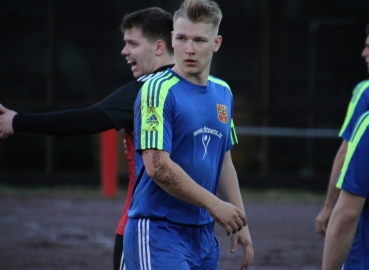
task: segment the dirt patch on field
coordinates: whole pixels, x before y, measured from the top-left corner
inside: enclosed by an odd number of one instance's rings
[[[112,269],[112,259],[115,231],[124,203],[124,191],[121,191],[118,197],[113,199],[102,198],[99,191],[93,190],[58,189],[48,190],[33,190],[5,189],[0,190],[0,269],[13,270],[73,269],[77,270],[88,269],[95,270]],[[323,246],[323,238],[314,231],[314,220],[321,207],[322,197],[305,194],[296,194],[280,192],[274,193],[247,192],[244,196],[245,207],[254,244],[255,257],[252,265],[248,270],[284,270],[288,269],[309,270],[320,269]],[[229,254],[230,240],[222,229],[217,225],[215,229],[221,248],[220,269],[228,270],[239,269],[242,259],[242,249],[240,246],[236,254]]]

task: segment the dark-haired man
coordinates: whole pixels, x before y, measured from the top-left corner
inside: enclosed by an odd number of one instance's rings
[[[134,101],[141,87],[146,80],[158,75],[174,65],[173,50],[171,43],[171,32],[173,28],[173,20],[171,14],[159,8],[154,7],[137,11],[126,15],[122,20],[121,28],[124,38],[125,45],[121,53],[131,66],[131,70],[135,79],[119,88],[103,100],[85,109],[75,109],[46,113],[33,114],[23,113],[17,113],[0,105],[0,126],[0,138],[5,138],[13,133],[26,132],[59,136],[84,135],[102,132],[114,128],[118,130],[124,128],[129,174],[129,182],[127,198],[122,216],[116,231],[116,235],[114,251],[114,270],[123,268],[121,257],[123,246],[123,236],[127,219],[127,212],[131,199],[135,177],[133,137],[133,107]]]

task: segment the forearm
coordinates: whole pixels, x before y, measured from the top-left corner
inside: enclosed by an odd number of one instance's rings
[[[330,270],[341,269],[342,266],[349,252],[353,240],[357,225],[358,220],[353,220],[349,222],[345,221],[334,215],[336,213],[333,213],[331,220],[329,223],[326,235],[323,256],[323,270]]]
[[[75,109],[46,113],[24,114],[21,113],[16,115],[13,119],[13,128],[15,132],[28,132],[47,135],[62,136],[84,135],[97,133],[108,130],[114,127],[111,121],[98,109],[94,107],[90,107],[85,109]]]
[[[337,200],[340,191],[336,187],[336,182],[340,174],[343,165],[347,150],[347,143],[344,139],[336,155],[334,160],[330,177],[325,201],[324,206],[330,209],[333,209],[334,205]]]
[[[356,232],[360,216],[366,200],[367,199],[341,189],[338,200],[334,209],[327,229],[323,257],[323,270],[341,269],[342,265],[348,254],[352,244],[355,233]]]
[[[181,200],[204,209],[213,217],[214,221],[220,224],[226,231],[228,235],[234,232],[240,231],[246,224],[246,218],[242,210],[241,210],[231,203],[222,201],[209,191],[198,184],[178,165],[172,161],[168,152],[152,149],[148,149],[143,151],[142,155],[146,172],[155,182],[159,186],[170,195]],[[212,179],[208,179],[208,181],[212,181]]]
[[[230,152],[227,152],[225,156],[225,160],[224,160],[222,169],[219,181],[218,186],[217,194],[220,199],[230,203],[240,209],[244,214],[247,219],[242,198],[240,191],[237,174],[232,161]],[[242,229],[246,235],[246,239],[251,242],[251,238],[248,226],[246,222],[246,226]],[[243,232],[238,232],[241,233]]]
[[[154,156],[154,160],[161,161],[160,163],[156,164],[156,168],[154,172],[152,177],[155,182],[164,190],[172,196],[196,206],[201,207],[210,212],[211,206],[215,205],[219,199],[213,194],[198,184],[179,166],[171,160],[162,161],[162,158]]]
[[[227,151],[225,158],[222,169],[218,185],[217,193],[219,198],[230,203],[234,205],[244,212],[244,207],[240,191],[237,174],[231,159],[230,153]]]

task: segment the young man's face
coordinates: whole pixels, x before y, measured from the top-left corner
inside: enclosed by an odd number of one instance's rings
[[[213,25],[208,23],[194,23],[189,20],[179,17],[174,24],[174,30],[172,33],[172,45],[174,49],[175,60],[182,74],[179,74],[187,79],[188,77],[200,75],[205,72],[207,77],[209,70],[213,52],[218,51],[222,40],[221,36],[216,36]]]
[[[143,36],[140,28],[135,27],[125,30],[123,39],[126,43],[124,47],[121,52],[122,55],[126,57],[127,63],[131,65],[131,70],[135,78],[138,78],[142,76],[153,72],[155,65],[155,43],[151,43]]]
[[[367,64],[368,71],[369,73],[369,36],[366,38],[364,50],[362,52],[362,56],[365,60]]]

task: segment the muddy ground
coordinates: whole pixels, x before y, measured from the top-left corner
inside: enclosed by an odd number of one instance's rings
[[[120,191],[117,197],[112,199],[104,198],[98,190],[86,189],[28,189],[0,188],[0,269],[13,270],[42,270],[63,269],[76,270],[89,269],[93,270],[112,269],[112,259],[115,231],[124,203],[125,191]],[[316,195],[305,192],[268,191],[264,192],[248,191],[243,194],[246,211],[254,244],[255,257],[252,265],[248,270],[283,270],[287,269],[310,270],[320,269],[323,245],[323,238],[314,231],[314,220],[322,205],[322,195]],[[221,248],[220,269],[229,270],[238,269],[242,259],[242,248],[235,254],[229,254],[230,241],[221,227],[216,226],[216,232]]]

